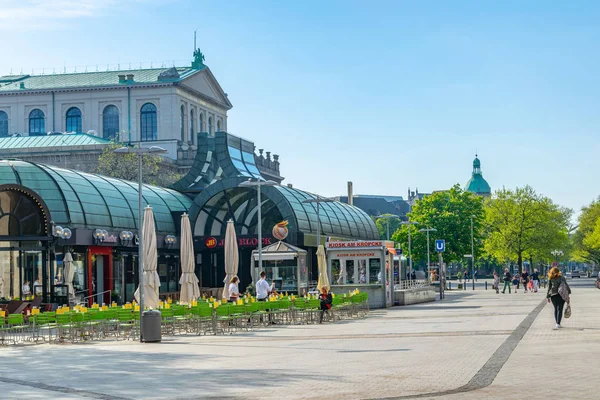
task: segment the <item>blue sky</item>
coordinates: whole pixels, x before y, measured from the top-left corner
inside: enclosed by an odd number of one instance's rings
[[[324,1],[50,0],[0,0],[0,73],[40,70],[83,69],[144,62],[188,64],[193,50],[193,31],[198,29],[198,44],[206,57],[206,61],[233,103],[228,122],[230,132],[254,141],[257,146],[281,155],[282,174],[297,187],[325,195],[345,194],[347,180],[353,180],[356,193],[406,195],[408,186],[427,192],[465,183],[470,177],[473,155],[478,150],[484,175],[493,188],[531,185],[538,191],[575,210],[600,195],[597,176],[600,166],[598,133],[600,126],[598,94],[600,90],[600,24],[600,3],[592,1],[555,2],[543,1],[450,1]]]

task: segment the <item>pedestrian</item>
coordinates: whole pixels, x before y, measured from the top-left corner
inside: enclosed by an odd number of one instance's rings
[[[474,271],[474,279],[476,283],[477,281],[477,271]]]
[[[524,267],[520,276],[520,282],[522,283],[524,291],[524,293],[526,293],[528,289],[529,277],[529,275],[526,269]]]
[[[548,284],[547,301],[552,303],[554,307],[554,315],[557,329],[561,328],[561,320],[562,320],[564,304],[570,302],[569,297],[571,293],[571,290],[565,278],[557,267],[553,267],[548,274]],[[562,285],[563,289],[560,289]]]
[[[260,274],[260,279],[257,281],[256,286],[256,297],[257,301],[265,301],[268,297],[272,290],[272,285],[269,285],[266,280],[266,273],[267,272],[263,271]]]
[[[506,289],[508,288],[509,292],[510,295],[511,291],[511,275],[508,268],[505,268],[503,279],[504,284],[502,293],[505,294]]]
[[[324,316],[325,312],[330,310],[332,306],[332,297],[331,293],[328,292],[328,287],[326,286],[322,286],[321,291],[319,298],[320,298],[320,310],[321,310],[319,323],[322,323]]]
[[[495,289],[497,294],[499,294],[499,277],[497,272],[495,271],[494,270],[493,277],[493,284],[492,289]]]
[[[411,280],[416,280],[416,272],[413,270],[411,274]]]
[[[228,288],[229,294],[229,301],[235,303],[239,299],[240,295],[238,283],[240,279],[236,276],[235,276],[230,280],[230,284]]]
[[[539,286],[540,288],[539,281],[539,274],[537,269],[534,269],[534,271],[531,275],[531,279],[533,283],[533,290],[536,294],[538,291]]]
[[[516,273],[513,277],[512,282],[515,293],[517,293],[519,286],[520,280],[520,276],[517,274]]]

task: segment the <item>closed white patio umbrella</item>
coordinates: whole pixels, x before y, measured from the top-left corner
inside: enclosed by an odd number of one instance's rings
[[[317,251],[316,256],[317,254],[318,272],[319,272],[317,289],[321,292],[322,287],[330,288],[329,278],[327,272],[327,265],[325,251],[323,245],[319,245]]]
[[[224,248],[225,260],[225,274],[223,296],[224,299],[229,299],[229,286],[231,279],[235,276],[237,276],[239,259],[237,238],[233,221],[230,219],[227,224]]]
[[[73,264],[73,259],[72,254],[68,252],[64,254],[63,263],[63,272],[64,282],[68,287],[68,294],[69,298],[74,295],[74,289],[73,284],[74,274],[75,270]]]
[[[142,231],[143,239],[143,276],[139,283],[144,285],[144,306],[150,308],[157,308],[159,301],[160,278],[157,272],[157,244],[153,212],[151,207],[147,206],[144,211],[144,218]],[[134,295],[137,302],[140,303],[139,294],[139,286]]]
[[[184,213],[181,218],[181,238],[180,255],[182,274],[179,282],[181,286],[180,301],[189,303],[193,300],[197,300],[200,296],[199,281],[194,272],[195,267],[194,262],[194,252],[191,228],[188,214]]]

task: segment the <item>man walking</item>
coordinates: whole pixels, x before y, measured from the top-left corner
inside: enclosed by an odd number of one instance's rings
[[[258,301],[266,301],[270,292],[271,292],[272,287],[266,281],[266,273],[267,272],[263,271],[260,274],[260,278],[258,282],[256,284],[256,297]]]
[[[508,286],[509,294],[511,294],[511,283],[512,277],[510,273],[508,268],[505,268],[503,279],[504,284],[502,293],[505,294],[506,289]]]

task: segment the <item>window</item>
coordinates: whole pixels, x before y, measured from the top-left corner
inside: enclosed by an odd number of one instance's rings
[[[0,137],[4,137],[8,136],[9,129],[8,126],[8,115],[5,111],[0,111]]]
[[[204,128],[203,114],[201,113],[200,112],[199,119],[199,131],[202,132],[203,132]]]
[[[208,133],[211,134],[213,133],[212,122],[212,117],[209,117],[208,120]]]
[[[155,105],[151,103],[147,103],[142,106],[141,111],[141,141],[157,140],[157,110]]]
[[[217,123],[217,131],[220,132],[221,132],[221,120],[218,120]]]
[[[80,109],[76,107],[72,107],[67,111],[66,116],[66,131],[71,132],[82,133],[82,115]]]
[[[181,105],[180,112],[180,124],[181,136],[181,140],[182,142],[185,141],[185,110],[183,105]]]
[[[45,135],[45,115],[40,109],[35,109],[30,112],[29,117],[29,136],[36,136]]]
[[[113,105],[109,105],[104,108],[103,115],[103,138],[111,140],[116,138],[118,134],[119,130],[119,111],[117,107]]]
[[[190,111],[190,140],[192,143],[193,139],[193,138],[196,132],[195,131],[194,111],[192,108]]]

